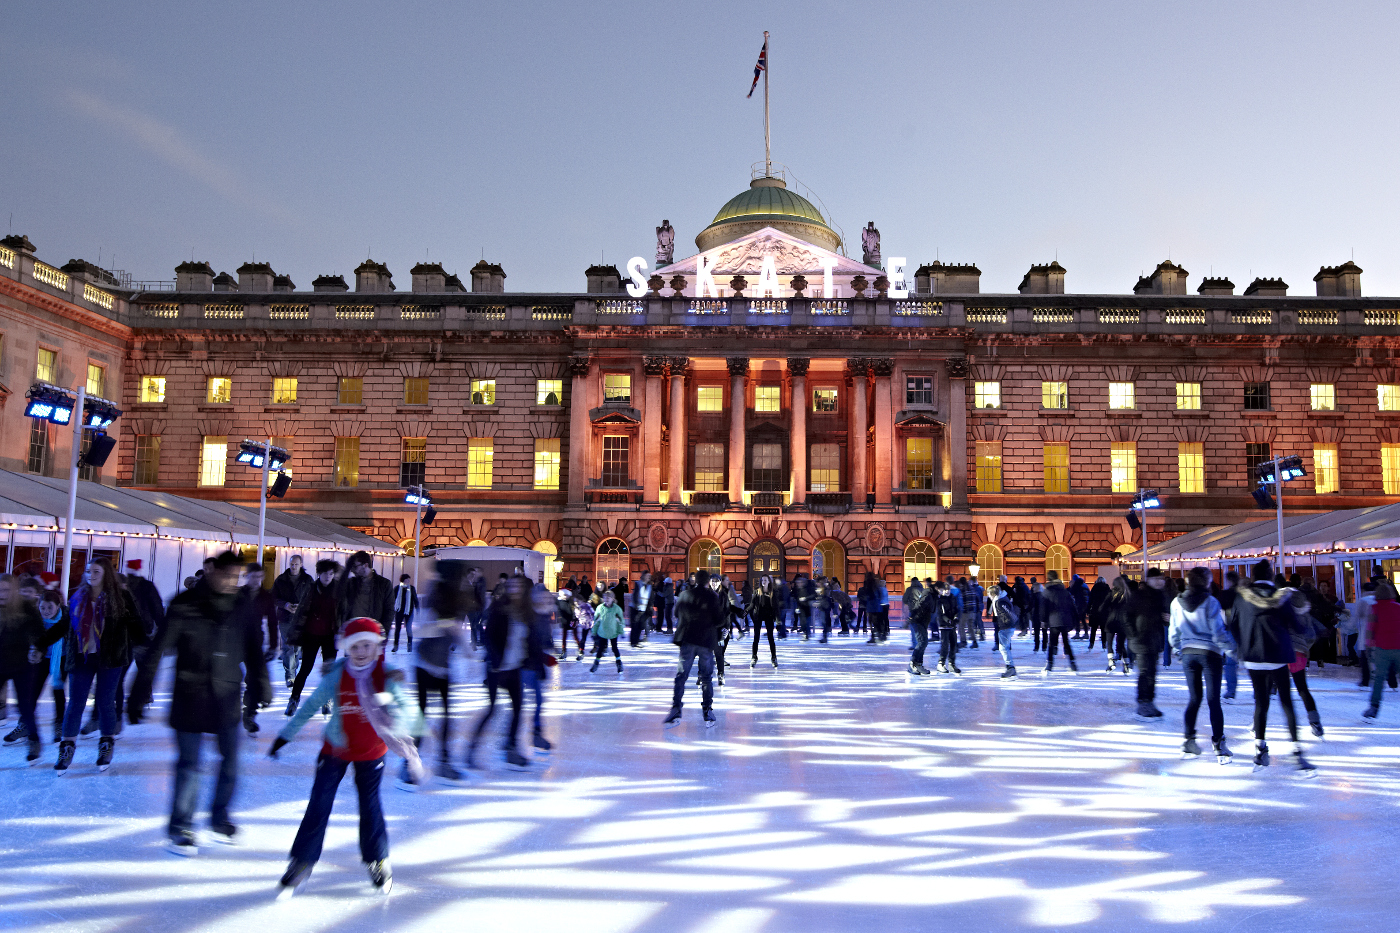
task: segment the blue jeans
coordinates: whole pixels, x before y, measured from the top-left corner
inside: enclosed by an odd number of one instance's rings
[[[1371,687],[1370,707],[1379,708],[1383,694],[1383,689],[1389,675],[1393,675],[1400,667],[1400,650],[1371,648],[1369,652],[1371,661],[1375,666]]]
[[[380,797],[380,786],[386,760],[382,757],[374,760],[351,762],[322,753],[318,758],[314,783],[308,805],[291,849],[290,856],[293,860],[314,864],[320,859],[325,834],[338,787],[347,770],[353,765],[359,804],[359,838],[361,858],[366,863],[387,859],[389,854],[388,837]]]
[[[673,707],[680,710],[687,681],[695,661],[699,659],[699,677],[701,682],[702,700],[702,708],[707,711],[712,707],[713,691],[712,679],[715,669],[715,651],[704,647],[684,643],[679,646],[679,656],[677,672],[674,679],[673,698]]]
[[[911,659],[911,665],[917,667],[922,665],[927,647],[929,638],[928,626],[927,622],[921,619],[914,619],[909,622],[913,647]]]
[[[73,739],[78,736],[89,692],[96,681],[95,709],[100,725],[100,734],[104,737],[116,736],[117,732],[117,717],[115,699],[124,671],[119,667],[100,667],[96,655],[82,655],[77,658],[69,675],[69,696],[62,729],[64,739]]]
[[[541,715],[543,698],[542,689],[542,683],[544,678],[533,670],[527,668],[522,670],[522,679],[525,689],[533,691],[535,703],[533,718],[533,730],[535,735],[542,735]],[[614,651],[616,646],[614,641]]]
[[[1227,657],[1224,660],[1225,698],[1234,698],[1236,694],[1238,675],[1238,662],[1235,658]]]
[[[178,752],[171,814],[168,829],[170,835],[193,831],[200,786],[200,753],[204,732],[176,732]],[[228,821],[228,808],[235,790],[239,769],[239,748],[241,725],[237,724],[215,734],[221,762],[214,794],[210,808],[210,824],[215,826]]]

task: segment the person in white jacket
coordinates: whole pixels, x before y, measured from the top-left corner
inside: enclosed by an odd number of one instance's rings
[[[1212,744],[1218,763],[1227,764],[1232,757],[1224,739],[1224,718],[1220,695],[1224,658],[1237,656],[1237,646],[1226,627],[1220,603],[1209,592],[1210,576],[1206,567],[1196,567],[1187,572],[1187,590],[1170,603],[1169,645],[1181,661],[1188,685],[1189,697],[1184,716],[1183,758],[1196,758],[1202,753],[1195,737],[1197,716],[1204,692],[1207,701],[1212,730]]]

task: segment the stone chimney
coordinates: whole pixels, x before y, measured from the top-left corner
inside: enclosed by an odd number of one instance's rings
[[[416,264],[410,271],[412,279],[412,293],[441,293],[445,291],[447,274],[440,263],[425,263]]]
[[[1176,295],[1187,295],[1187,278],[1189,274],[1185,269],[1168,260],[1161,263],[1150,276],[1140,277],[1133,290],[1135,294]]]
[[[121,287],[118,279],[109,272],[89,262],[79,259],[73,259],[61,267],[62,271],[77,281],[107,287]]]
[[[239,292],[239,281],[227,272],[223,272],[213,278],[212,283],[212,288],[214,292]]]
[[[214,271],[208,262],[190,262],[181,262],[175,269],[176,275],[176,292],[209,292],[213,290]]]
[[[1243,292],[1243,296],[1268,297],[1286,297],[1288,286],[1281,278],[1256,278]]]
[[[467,290],[458,275],[454,274],[448,274],[445,279],[444,291],[451,293],[465,293]]]
[[[980,270],[973,264],[943,264],[939,261],[919,267],[915,274],[915,282],[916,290],[924,293],[941,294],[980,294]]]
[[[1032,265],[1019,286],[1018,291],[1022,294],[1064,294],[1064,279],[1066,271],[1056,260],[1047,265]]]
[[[343,276],[339,275],[322,275],[313,280],[313,292],[334,292],[343,293],[348,292],[349,288]]]
[[[386,265],[368,259],[355,269],[356,283],[355,291],[366,293],[386,293],[396,290],[392,280],[392,276]]]
[[[506,274],[500,265],[481,260],[471,269],[472,287],[472,293],[503,293]]]
[[[256,293],[269,293],[273,291],[276,274],[269,264],[248,262],[242,265],[237,269],[239,290],[243,292]]]
[[[587,294],[617,294],[623,291],[621,274],[615,265],[592,265],[586,270]]]
[[[275,293],[288,293],[295,292],[296,287],[292,279],[287,275],[275,275],[273,282],[272,291]]]
[[[1207,296],[1234,296],[1235,285],[1226,277],[1207,277],[1202,279],[1198,289],[1199,294]]]
[[[1322,267],[1314,278],[1317,296],[1354,297],[1361,297],[1360,276],[1363,270],[1350,260],[1337,267]]]

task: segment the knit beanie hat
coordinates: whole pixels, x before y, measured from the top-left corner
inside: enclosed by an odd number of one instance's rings
[[[357,617],[352,619],[347,623],[338,640],[338,648],[342,651],[347,651],[351,645],[363,641],[371,641],[379,645],[385,640],[381,626],[376,620],[366,617]]]

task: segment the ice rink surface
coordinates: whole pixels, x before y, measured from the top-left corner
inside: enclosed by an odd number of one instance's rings
[[[748,639],[730,644],[728,683],[716,695],[717,728],[705,729],[693,682],[680,725],[666,729],[675,648],[661,638],[624,655],[625,673],[568,659],[550,673],[544,727],[556,750],[527,773],[505,771],[495,746],[471,786],[383,791],[396,880],[391,897],[372,896],[358,854],[354,782],[343,782],[323,857],[303,894],[278,903],[275,890],[311,785],[320,717],[275,762],[264,757],[287,695],[280,687],[255,744],[247,741],[234,815],[243,837],[239,847],[202,846],[198,859],[179,859],[164,850],[174,748],[164,717],[167,666],[155,715],[119,738],[113,770],[95,772],[96,736],[80,741],[74,770],[57,778],[48,741],[40,767],[25,767],[23,746],[0,749],[0,928],[30,931],[199,931],[203,933],[298,933],[316,931],[564,930],[573,933],[810,933],[863,931],[1148,930],[1393,931],[1400,927],[1400,696],[1388,689],[1378,724],[1363,724],[1356,670],[1332,666],[1308,672],[1327,732],[1323,741],[1302,733],[1319,776],[1297,779],[1276,700],[1271,711],[1272,768],[1252,773],[1249,680],[1225,713],[1235,764],[1179,760],[1185,687],[1176,663],[1159,676],[1160,725],[1133,721],[1133,679],[1106,672],[1101,648],[1080,659],[1082,674],[1041,677],[1026,639],[1017,639],[1019,681],[1000,681],[1001,665],[986,647],[961,655],[962,677],[905,675],[907,633],[897,631],[883,648],[840,637],[831,646],[780,640],[778,671],[765,660],[750,671]],[[484,703],[480,662],[461,659],[454,689],[454,758],[460,766],[464,723]],[[204,801],[212,791],[212,747],[207,747]],[[39,708],[46,740],[52,711],[47,700]],[[1204,708],[1198,730],[1205,745],[1210,732]]]

